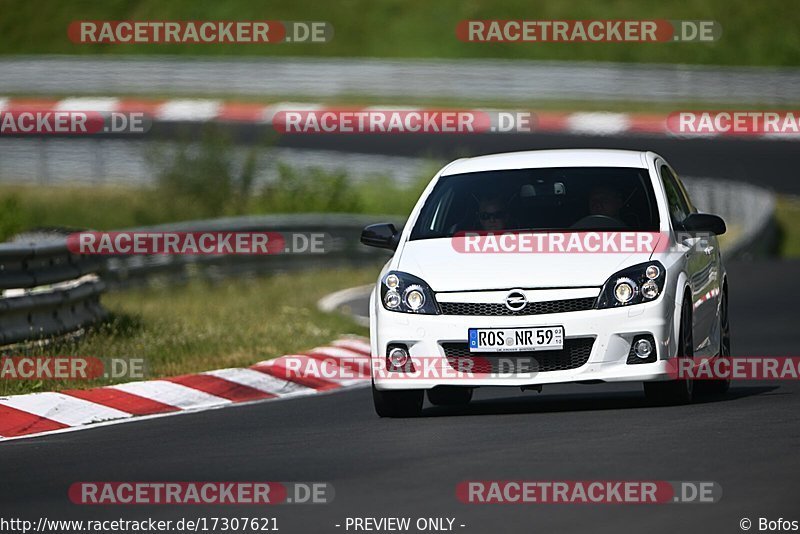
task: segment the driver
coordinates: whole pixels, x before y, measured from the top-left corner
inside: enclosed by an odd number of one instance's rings
[[[506,208],[504,204],[500,199],[496,198],[485,198],[480,201],[478,206],[477,217],[482,230],[491,232],[500,231],[506,228],[507,224],[508,216]]]
[[[620,220],[620,212],[624,204],[624,200],[622,194],[614,188],[606,185],[600,185],[592,189],[589,196],[589,215],[599,215],[609,217]]]

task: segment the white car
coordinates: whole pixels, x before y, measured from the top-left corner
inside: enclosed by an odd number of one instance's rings
[[[726,231],[722,218],[697,212],[677,175],[665,160],[653,152],[589,149],[528,151],[458,159],[441,169],[423,192],[401,233],[391,224],[372,224],[362,231],[361,243],[396,251],[381,273],[370,299],[370,316],[373,398],[379,416],[402,417],[420,415],[425,390],[432,405],[468,404],[475,386],[509,386],[541,390],[541,385],[564,383],[643,382],[647,397],[661,403],[690,402],[695,388],[692,380],[671,373],[677,358],[730,356],[730,338],[727,310],[728,283],[716,236]],[[728,387],[727,380],[703,381],[702,388],[723,393]]]

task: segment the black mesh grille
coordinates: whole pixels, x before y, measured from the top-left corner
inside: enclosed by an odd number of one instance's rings
[[[453,369],[466,372],[470,371],[476,373],[523,373],[542,372],[574,369],[582,366],[588,362],[595,338],[572,338],[564,340],[564,349],[557,351],[516,352],[510,353],[480,352],[470,353],[467,343],[442,343],[448,362]]]
[[[468,303],[446,302],[440,303],[442,314],[449,315],[490,316],[517,316],[547,314],[579,311],[592,309],[596,300],[594,297],[586,298],[536,302],[530,302],[522,309],[518,311],[511,311],[502,303]]]

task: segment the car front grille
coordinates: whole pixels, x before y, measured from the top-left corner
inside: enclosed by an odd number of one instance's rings
[[[476,303],[444,302],[440,303],[442,315],[487,316],[518,316],[561,313],[588,310],[593,308],[596,300],[594,297],[586,298],[559,300],[539,302],[528,302],[526,306],[520,310],[516,311],[509,310],[503,303]]]
[[[489,352],[470,352],[467,343],[445,343],[441,344],[448,362],[453,369],[458,371],[478,373],[499,373],[510,374],[542,372],[577,369],[588,362],[594,342],[594,337],[565,339],[563,350],[554,351],[507,352],[503,353]]]

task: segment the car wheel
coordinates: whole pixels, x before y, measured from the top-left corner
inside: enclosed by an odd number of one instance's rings
[[[689,403],[693,398],[694,381],[688,377],[684,379],[650,382],[644,382],[645,397],[651,402],[660,405],[673,405]],[[677,358],[693,358],[693,351],[691,302],[687,300],[684,304],[681,313],[678,344],[678,353]]]
[[[723,292],[720,308],[720,350],[718,358],[730,358],[731,353],[730,342],[730,329],[728,315],[728,299],[727,292]],[[729,377],[724,380],[715,379],[713,380],[697,380],[696,389],[697,394],[716,395],[723,395],[729,390],[731,383],[731,378]]]
[[[427,391],[428,399],[432,405],[443,406],[449,406],[466,405],[471,401],[473,394],[473,388],[453,386],[438,386]]]
[[[419,416],[421,412],[424,398],[424,394],[423,390],[411,390],[383,391],[377,390],[373,383],[372,388],[372,392],[375,410],[380,417],[389,417],[398,418]]]

